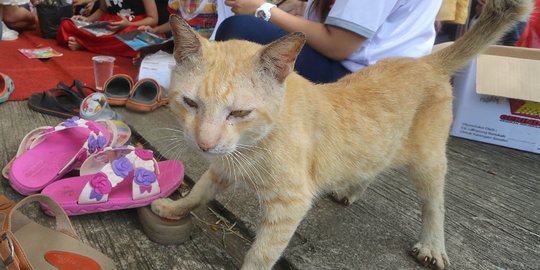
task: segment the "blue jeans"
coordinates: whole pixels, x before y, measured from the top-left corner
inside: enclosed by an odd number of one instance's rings
[[[215,40],[222,41],[233,39],[247,40],[261,44],[267,44],[288,34],[289,33],[273,24],[256,17],[247,15],[240,15],[227,18],[221,23],[216,33]],[[334,82],[351,72],[339,62],[328,58],[316,51],[308,45],[305,45],[301,51],[296,61],[295,69],[299,74],[313,82],[318,83],[325,83]]]

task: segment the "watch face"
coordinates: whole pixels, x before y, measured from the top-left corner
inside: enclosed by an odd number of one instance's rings
[[[258,16],[256,17],[262,18],[266,18],[266,15],[264,11],[262,10],[258,10],[256,15]]]

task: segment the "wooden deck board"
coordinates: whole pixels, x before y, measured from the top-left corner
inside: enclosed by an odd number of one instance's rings
[[[219,234],[202,229],[199,222],[192,234],[191,240],[179,245],[165,246],[150,241],[144,233],[138,219],[136,211],[132,209],[70,217],[71,221],[83,242],[90,244],[112,258],[119,269],[153,270],[157,269],[192,270],[225,269],[234,269],[239,266],[239,262],[228,255],[212,234]],[[15,154],[20,141],[25,134],[36,127],[58,124],[62,119],[47,116],[31,111],[27,107],[25,102],[9,102],[0,106],[0,166],[4,166]],[[52,225],[53,218],[46,216],[36,209],[29,208],[24,211],[28,216],[45,225]],[[9,185],[4,178],[0,184],[0,193],[16,201],[23,199]],[[210,220],[212,216],[208,214],[207,208],[202,208],[196,213]]]
[[[450,138],[448,151],[449,167],[446,189],[446,237],[448,254],[452,263],[450,269],[540,269],[540,175],[540,155],[454,138]],[[396,170],[383,174],[367,191],[363,199],[348,207],[343,207],[325,197],[320,199],[301,224],[283,256],[283,260],[276,269],[422,269],[408,254],[409,248],[416,242],[420,229],[420,207],[418,198],[404,171]],[[217,219],[206,207],[195,212],[204,222],[199,222],[192,239],[182,246],[165,247],[148,241],[142,232],[134,211],[128,210],[74,217],[73,223],[85,242],[93,244],[115,259],[120,269],[237,269],[248,247],[257,225],[260,209],[253,191],[237,186],[220,195],[212,205],[212,209],[229,220],[242,237],[210,227]],[[183,142],[172,139],[179,127],[176,120],[166,107],[149,114],[138,114],[120,110],[128,122],[148,143],[167,158],[180,158],[186,167],[186,173],[195,180],[205,171],[207,164]],[[20,140],[25,133],[38,126],[58,123],[57,119],[28,111],[23,102],[10,102],[0,106],[0,129],[1,139],[0,166],[13,156]],[[12,198],[20,198],[3,181],[2,192]]]
[[[449,169],[446,188],[446,228],[447,250],[452,264],[450,269],[540,269],[540,184],[540,155],[451,137],[448,149]],[[284,258],[293,268],[302,269],[415,269],[420,267],[408,254],[408,250],[416,242],[420,229],[420,207],[418,198],[404,171],[397,170],[385,173],[369,188],[362,200],[349,207],[339,206],[327,198],[322,198],[310,212],[298,229],[293,240],[285,252]],[[175,135],[163,128],[179,129],[178,123],[166,108],[155,112],[151,124],[145,120],[149,116],[123,112],[130,123],[153,145],[170,156],[180,156],[187,166],[189,175],[196,180],[204,171],[207,164],[182,142],[182,151],[170,150],[158,137]],[[249,231],[245,233],[253,236],[259,216],[259,206],[252,191],[236,187],[218,196],[217,202]],[[145,125],[143,129],[136,128]]]

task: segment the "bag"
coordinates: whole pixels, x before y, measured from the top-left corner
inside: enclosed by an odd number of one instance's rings
[[[48,38],[55,39],[61,20],[65,18],[70,18],[73,14],[73,9],[71,5],[51,5],[41,4],[36,7],[39,21],[39,26],[42,38]]]

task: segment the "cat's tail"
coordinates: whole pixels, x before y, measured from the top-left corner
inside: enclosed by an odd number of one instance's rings
[[[423,59],[446,74],[451,74],[456,71],[467,63],[489,45],[494,43],[503,36],[504,33],[519,20],[526,18],[532,9],[532,2],[529,0],[488,0],[486,5],[479,18],[472,28],[453,44],[441,50],[426,56]]]

